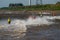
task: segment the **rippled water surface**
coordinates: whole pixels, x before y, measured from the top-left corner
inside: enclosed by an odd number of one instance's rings
[[[21,20],[23,19],[12,18],[11,20],[11,24],[8,24],[7,19],[2,18],[0,21],[0,40],[60,40],[60,23],[59,19],[60,21],[60,16],[55,17],[57,16],[53,17],[49,16],[51,17],[47,16],[39,17],[37,16],[36,18],[32,18],[30,17],[26,19]],[[58,18],[57,19],[57,20],[54,19]]]

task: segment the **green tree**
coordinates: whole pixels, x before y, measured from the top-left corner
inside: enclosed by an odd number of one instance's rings
[[[60,4],[60,2],[55,3],[58,4]]]
[[[9,7],[13,7],[17,6],[15,7],[22,6],[24,5],[21,3],[17,3],[13,4],[11,3],[10,2]]]

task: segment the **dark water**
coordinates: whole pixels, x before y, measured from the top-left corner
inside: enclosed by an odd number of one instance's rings
[[[50,26],[44,25],[46,26],[42,25],[44,26],[39,26],[28,29],[27,34],[26,32],[25,40],[60,40],[60,24],[58,27],[58,24],[54,24],[52,25],[48,25]]]
[[[0,40],[60,40],[60,21],[56,20],[58,21],[53,21],[56,23],[48,25],[44,25],[32,26],[28,26],[31,28],[27,28],[26,32],[21,32],[23,33],[10,31],[6,31],[3,29],[2,31],[0,28]],[[6,24],[5,23],[7,24],[7,20],[3,20],[3,23],[2,22],[2,20],[0,20],[1,23],[0,24]],[[15,20],[13,19],[12,19],[13,21]]]

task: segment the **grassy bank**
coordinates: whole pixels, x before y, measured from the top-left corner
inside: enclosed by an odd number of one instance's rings
[[[6,7],[0,8],[0,10],[60,10],[60,5],[52,4],[49,4],[45,5],[38,5],[26,6],[14,7]]]

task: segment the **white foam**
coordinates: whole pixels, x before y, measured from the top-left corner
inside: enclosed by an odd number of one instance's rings
[[[4,31],[15,31],[26,32],[27,29],[23,21],[22,21],[18,19],[16,20],[12,20],[14,21],[10,24],[5,24],[0,26],[0,29],[4,29]]]
[[[9,30],[7,31],[19,31],[26,32],[27,28],[26,25],[35,25],[33,26],[37,25],[41,25],[45,24],[48,25],[53,23],[54,22],[50,22],[46,19],[51,19],[52,20],[56,18],[60,18],[60,16],[56,17],[57,16],[51,17],[53,16],[46,16],[40,17],[38,16],[35,18],[34,19],[29,17],[27,20],[23,20],[17,19],[13,20],[11,24],[5,24],[5,23],[2,25],[0,25],[0,29],[4,29],[5,31]]]
[[[49,23],[47,19],[49,18],[45,17],[36,17],[35,19],[31,18],[28,18],[26,24],[27,25],[35,25],[39,24],[39,25],[43,24],[47,24],[47,25],[52,23],[50,21]]]

